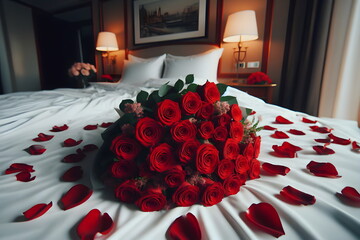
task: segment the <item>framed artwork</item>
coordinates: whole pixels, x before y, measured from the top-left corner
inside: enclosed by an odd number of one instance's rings
[[[138,0],[133,1],[133,21],[134,45],[177,40],[184,39],[206,37],[207,11],[207,0]]]

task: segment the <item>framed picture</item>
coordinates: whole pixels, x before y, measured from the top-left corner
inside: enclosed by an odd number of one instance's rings
[[[207,0],[133,0],[133,23],[134,45],[155,43],[178,40],[182,39],[201,38],[206,36],[207,22]]]

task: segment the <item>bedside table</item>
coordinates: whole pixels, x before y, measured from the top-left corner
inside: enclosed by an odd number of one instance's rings
[[[262,99],[266,102],[268,103],[272,103],[273,92],[274,88],[278,85],[274,84],[248,84],[240,82],[236,80],[224,80],[220,82],[243,91],[251,95]]]

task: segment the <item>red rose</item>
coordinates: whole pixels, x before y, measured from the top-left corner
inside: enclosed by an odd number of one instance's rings
[[[231,195],[237,194],[240,190],[241,184],[242,186],[245,181],[240,176],[236,174],[233,174],[226,178],[223,183],[224,191],[226,196]]]
[[[247,79],[247,83],[250,84],[271,84],[272,82],[268,75],[262,72],[255,72],[251,74],[250,74],[248,78]]]
[[[198,128],[198,132],[201,138],[206,139],[208,139],[212,137],[214,130],[214,126],[212,122],[210,121],[202,121],[199,126]]]
[[[223,114],[221,115],[220,115],[215,118],[215,122],[217,126],[226,126],[231,122],[231,118],[229,114]]]
[[[241,121],[242,119],[242,112],[238,105],[239,104],[232,104],[230,107],[230,114],[233,119],[233,120],[237,121]]]
[[[187,182],[183,182],[176,190],[172,196],[172,200],[176,205],[181,206],[191,206],[199,201],[199,189],[197,186],[191,185],[191,184]]]
[[[222,159],[218,165],[217,172],[219,177],[224,180],[234,173],[235,165],[230,159]]]
[[[135,159],[141,150],[141,146],[139,144],[135,139],[121,135],[114,138],[110,147],[110,149],[116,156],[125,160],[131,160]]]
[[[179,149],[179,157],[180,161],[184,163],[188,163],[193,160],[195,159],[196,153],[199,146],[201,145],[199,141],[195,139],[191,139],[183,143]]]
[[[157,211],[161,210],[165,207],[166,203],[166,197],[161,193],[151,192],[147,192],[143,194],[135,203],[140,209],[142,211],[146,212]]]
[[[240,150],[240,148],[237,141],[231,138],[228,138],[225,143],[223,149],[222,154],[223,152],[223,157],[227,159],[236,159],[239,154]]]
[[[214,140],[220,142],[224,142],[228,137],[228,131],[226,127],[222,126],[217,126],[219,127],[216,127],[214,131],[213,138]]]
[[[231,138],[232,138],[238,142],[242,142],[241,141],[244,135],[244,128],[242,123],[241,122],[233,121],[230,124],[230,128],[229,133]]]
[[[134,177],[137,175],[137,167],[134,161],[130,161],[124,160],[121,159],[121,160],[114,162],[111,167],[111,173],[113,177],[118,178],[126,179]]]
[[[141,195],[140,191],[133,180],[127,180],[118,186],[115,190],[115,194],[116,198],[120,200],[122,202],[130,203],[134,203],[140,196]]]
[[[174,165],[174,159],[172,151],[173,151],[171,146],[167,143],[163,143],[157,146],[158,147],[153,148],[149,155],[149,164],[150,170],[159,172],[163,172],[173,167]]]
[[[248,159],[244,156],[242,155],[238,155],[237,159],[235,161],[235,171],[240,174],[243,174],[247,172],[249,168],[249,163]]]
[[[180,108],[178,103],[168,99],[166,99],[163,101],[158,103],[157,114],[157,116],[161,123],[163,123],[165,125],[170,126],[179,121],[180,121],[181,117],[181,113]]]
[[[253,159],[250,163],[249,174],[249,178],[251,179],[255,179],[260,177],[260,163],[257,159]]]
[[[201,98],[200,97],[197,93],[189,91],[181,97],[180,104],[182,109],[185,114],[190,115],[195,114],[200,108],[202,104]]]
[[[203,119],[210,119],[214,112],[214,108],[213,104],[206,102],[202,102],[202,105],[198,112],[196,114],[197,117]]]
[[[183,120],[172,126],[172,127],[170,130],[171,135],[173,139],[177,142],[184,142],[188,140],[193,139],[196,137],[196,128],[195,124],[194,124],[188,120]]]
[[[254,144],[254,158],[258,158],[258,157],[260,153],[261,140],[261,136],[257,136],[255,139]]]
[[[180,186],[185,180],[186,175],[185,171],[180,167],[182,166],[178,166],[175,168],[173,168],[165,172],[164,182],[171,188]]]
[[[220,100],[220,93],[215,83],[213,82],[209,82],[207,81],[203,86],[199,88],[200,92],[201,97],[202,95],[203,100],[212,104]]]
[[[254,148],[252,143],[248,143],[245,148],[243,154],[249,161],[253,159],[255,157],[255,153]]]
[[[199,172],[203,174],[209,174],[213,173],[219,161],[219,153],[217,149],[211,144],[203,144],[197,149],[196,156],[196,167]]]
[[[151,118],[147,117],[140,119],[136,124],[135,132],[136,138],[143,146],[148,147],[153,146],[160,142],[160,141],[163,137],[164,133],[163,130],[163,126],[157,121]]]
[[[224,197],[224,189],[221,183],[217,182],[214,183],[209,185],[205,188],[205,189],[202,196],[201,203],[205,206],[211,206],[221,202]]]

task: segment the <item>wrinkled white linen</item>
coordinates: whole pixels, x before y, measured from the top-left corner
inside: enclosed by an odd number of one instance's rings
[[[88,144],[102,145],[101,133],[103,128],[87,131],[82,128],[89,124],[98,124],[116,120],[118,116],[114,108],[118,106],[122,99],[133,98],[140,89],[124,85],[117,86],[117,91],[107,91],[98,87],[91,87],[87,89],[61,89],[49,91],[7,94],[0,96],[0,217],[0,239],[37,239],[76,239],[76,225],[91,209],[98,208],[102,213],[106,212],[114,219],[115,228],[107,236],[96,235],[100,239],[166,239],[166,232],[171,223],[178,217],[189,212],[193,213],[199,221],[202,233],[204,239],[274,239],[274,237],[260,230],[246,219],[245,213],[252,203],[266,202],[271,204],[279,214],[286,234],[279,239],[360,239],[360,207],[341,200],[337,195],[345,186],[351,186],[360,191],[360,154],[352,151],[350,146],[330,144],[335,154],[322,156],[316,154],[311,146],[320,145],[313,140],[317,138],[325,138],[326,135],[310,131],[309,125],[300,121],[303,116],[320,121],[318,125],[333,128],[334,135],[360,142],[360,132],[356,122],[333,119],[320,119],[269,104],[230,87],[227,94],[236,96],[240,106],[252,108],[261,119],[261,125],[272,125],[282,131],[286,131],[292,128],[304,131],[306,136],[289,135],[290,139],[276,139],[269,137],[274,131],[261,130],[262,144],[259,159],[261,163],[265,162],[284,165],[292,170],[285,176],[271,176],[261,171],[261,178],[247,181],[238,194],[223,199],[221,203],[211,207],[205,207],[198,205],[148,213],[140,211],[131,206],[117,202],[111,193],[92,185],[91,167],[96,155],[96,151],[87,154],[86,158],[80,163],[64,163],[60,160],[68,154],[75,153],[76,149]],[[95,189],[93,195],[84,203],[76,207],[65,211],[60,208],[59,201],[63,194],[78,182]],[[291,186],[316,197],[316,204],[308,206],[292,205],[283,201],[279,196],[280,190],[287,185]],[[306,165],[311,161],[330,162],[336,166],[341,178],[327,178],[312,176],[306,169]],[[16,181],[15,174],[4,175],[4,171],[13,163],[26,163],[34,166],[36,179],[27,183]],[[296,158],[280,158],[273,155],[272,144],[281,145],[285,140],[303,148]],[[31,221],[23,221],[22,212],[39,203],[48,203],[53,202],[52,208],[42,216]],[[69,168],[80,164],[84,170],[84,177],[76,183],[63,182],[58,179]],[[22,150],[33,144],[42,144],[47,150],[43,155],[33,156]],[[55,135],[49,142],[36,143],[31,140],[40,133]],[[79,146],[64,148],[61,144],[67,137],[83,141]],[[294,122],[291,126],[273,123],[278,114]],[[67,123],[69,130],[53,133],[49,131],[55,125],[60,126]]]

